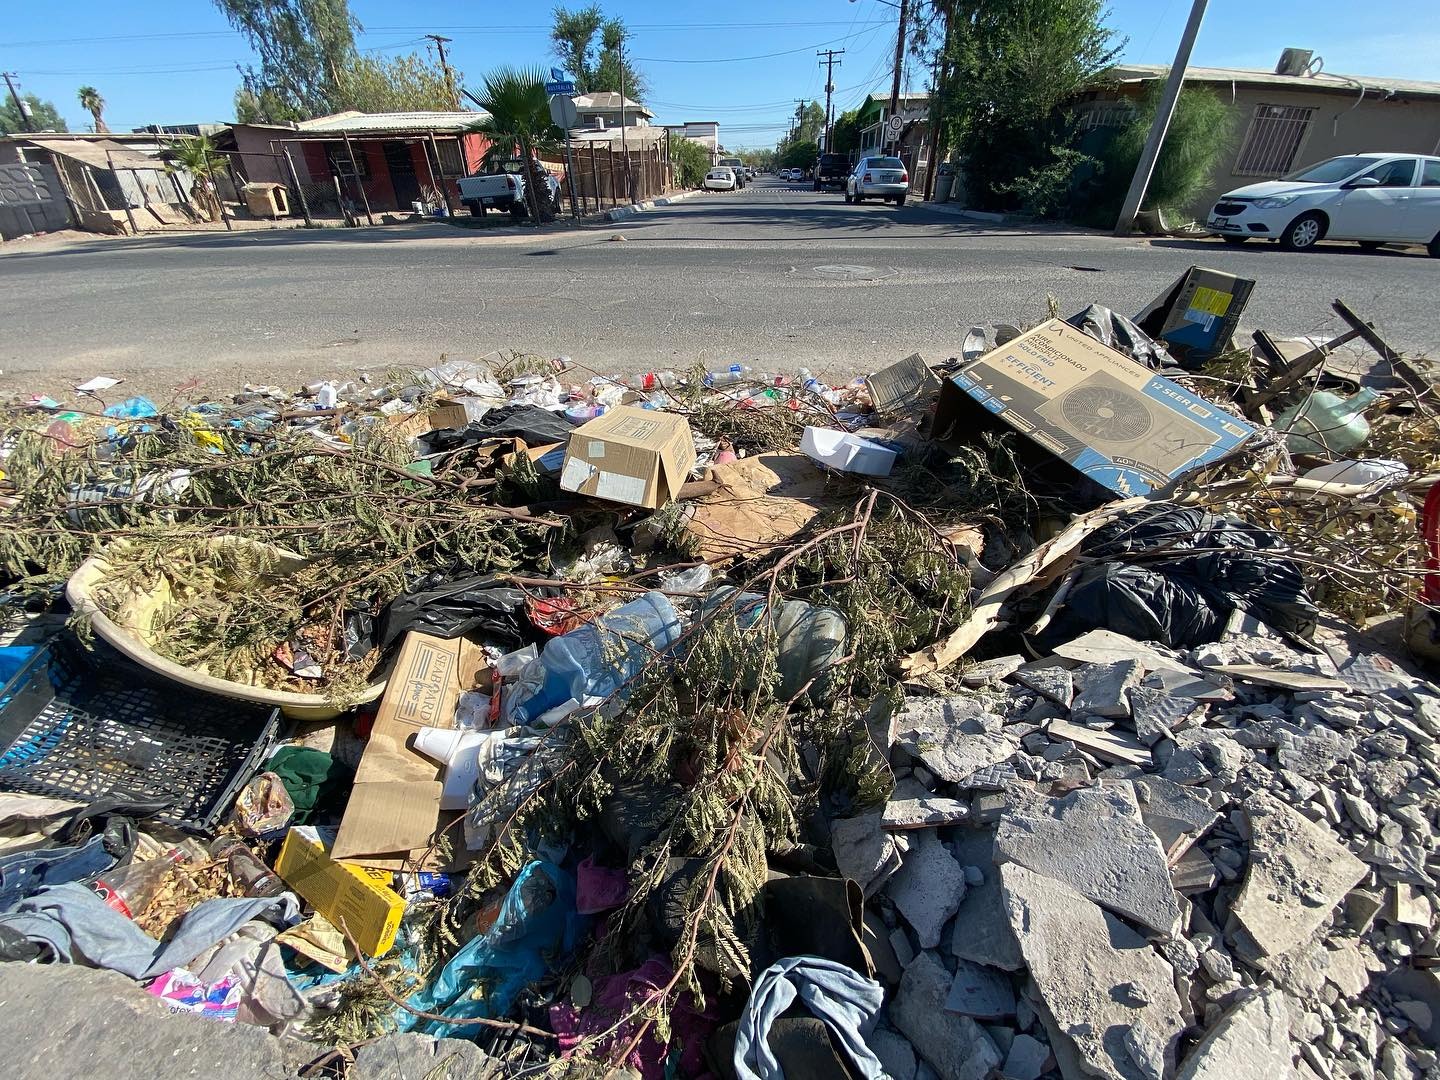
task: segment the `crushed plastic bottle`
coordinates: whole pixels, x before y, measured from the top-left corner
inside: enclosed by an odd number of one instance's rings
[[[1323,390],[1313,393],[1305,401],[1282,412],[1276,421],[1275,427],[1286,434],[1286,446],[1293,453],[1343,455],[1359,447],[1369,436],[1370,427],[1363,411],[1380,397],[1375,390],[1366,387],[1347,399]]]
[[[753,373],[753,369],[747,365],[733,364],[727,368],[707,373],[704,379],[705,385],[709,387],[727,385],[747,380]]]

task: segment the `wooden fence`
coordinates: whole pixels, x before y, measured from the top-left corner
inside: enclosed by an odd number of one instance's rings
[[[575,207],[581,214],[652,199],[674,189],[672,166],[663,160],[661,148],[614,150],[591,143],[576,143],[572,147],[573,170],[571,174]],[[572,197],[572,190],[565,190],[565,197]],[[563,162],[555,162],[560,170],[564,169]]]

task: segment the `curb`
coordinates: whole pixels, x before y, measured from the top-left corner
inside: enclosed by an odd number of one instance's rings
[[[618,221],[657,207],[670,205],[693,196],[697,192],[691,191],[685,191],[643,202],[614,208],[606,212],[606,219],[612,221]]]
[[[1012,215],[972,210],[946,203],[938,203],[931,200],[922,204],[929,209],[956,216],[966,220],[983,223],[996,224],[1006,224],[1011,222]]]

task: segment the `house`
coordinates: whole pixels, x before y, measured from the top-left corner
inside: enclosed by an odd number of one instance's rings
[[[363,205],[374,211],[409,211],[427,189],[449,191],[452,200],[459,197],[455,181],[477,170],[490,141],[467,129],[487,115],[482,112],[434,112],[368,113],[351,111],[285,124],[235,124],[219,145],[233,151],[232,158],[246,181],[292,183],[284,153],[288,151],[300,183],[316,190],[332,189],[337,178],[347,201],[357,208]]]
[[[1202,215],[1222,193],[1244,185],[1282,176],[1302,167],[1335,156],[1366,151],[1440,153],[1440,82],[1333,74],[1319,69],[1307,51],[1287,49],[1275,71],[1190,67],[1184,76],[1187,86],[1207,86],[1229,104],[1233,118],[1231,142],[1205,190],[1187,210]],[[1123,65],[1110,69],[1102,85],[1085,94],[1076,112],[1083,129],[1120,127],[1133,116],[1136,103],[1148,87],[1168,77],[1166,66]]]
[[[926,174],[929,152],[929,93],[900,94],[896,113],[902,120],[898,141],[890,132],[890,95],[886,93],[871,93],[862,104],[856,117],[861,139],[854,158],[878,155],[888,150],[898,153],[909,171],[912,191],[926,191]]]
[[[195,179],[182,170],[170,170],[161,156],[172,140],[149,133],[67,133],[45,132],[0,136],[0,165],[31,164],[52,168],[76,226],[93,231],[124,232],[149,226],[185,224],[196,219],[189,202]]]
[[[624,97],[618,92],[598,92],[576,96],[572,99],[580,124],[587,128],[600,128],[626,126],[648,126],[655,114],[639,103]]]
[[[705,122],[687,122],[677,125],[665,125],[664,129],[674,138],[683,138],[697,143],[706,149],[709,154],[710,165],[714,165],[724,151],[719,136],[719,122],[713,121]]]

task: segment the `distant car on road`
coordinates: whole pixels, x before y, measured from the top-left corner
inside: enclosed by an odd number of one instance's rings
[[[1310,250],[1322,239],[1355,241],[1368,250],[1390,243],[1424,244],[1432,257],[1440,258],[1440,157],[1376,152],[1333,157],[1279,179],[1252,184],[1224,194],[1215,204],[1206,223],[1211,232],[1236,246],[1254,237],[1278,240],[1282,247],[1294,251]]]
[[[729,167],[718,167],[710,169],[704,180],[704,188],[708,190],[731,191],[735,190],[738,182],[735,171]]]
[[[904,205],[909,189],[908,171],[900,157],[877,156],[861,158],[846,180],[845,203],[861,203],[867,198],[878,198],[884,201],[892,201],[898,206]]]
[[[822,154],[814,173],[813,190],[820,191],[829,187],[844,188],[849,168],[848,154]]]

